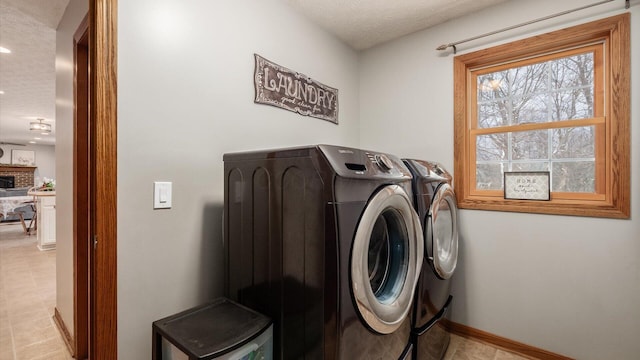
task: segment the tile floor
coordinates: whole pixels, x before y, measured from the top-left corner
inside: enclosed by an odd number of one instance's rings
[[[451,335],[451,340],[446,354],[444,360],[527,360],[527,358],[508,352],[486,344],[461,337],[455,335]]]
[[[18,222],[14,224],[0,224],[0,360],[68,360],[72,359],[53,320],[56,297],[55,292],[55,250],[39,251],[36,246],[36,235],[26,236]],[[445,356],[445,360],[524,360],[524,358],[482,343],[452,335],[448,351]]]
[[[39,251],[36,246],[36,235],[26,236],[19,223],[0,224],[0,360],[65,360],[72,359],[53,320],[56,297],[56,273],[55,250]]]

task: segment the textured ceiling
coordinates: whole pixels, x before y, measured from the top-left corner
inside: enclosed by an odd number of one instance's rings
[[[69,0],[0,0],[0,45],[11,50],[10,54],[0,53],[0,90],[5,91],[0,96],[0,142],[8,142],[24,144],[38,136],[42,139],[35,141],[39,144],[55,144],[55,74],[56,28]],[[38,118],[44,118],[46,122],[52,125],[53,130],[50,136],[29,132],[29,122]]]
[[[479,10],[508,0],[286,0],[291,6],[311,20],[335,35],[357,50],[362,50],[393,39],[433,26],[451,19],[475,12]]]
[[[61,18],[70,0],[0,0],[0,3],[5,4],[22,12],[37,21],[52,29],[56,29]]]

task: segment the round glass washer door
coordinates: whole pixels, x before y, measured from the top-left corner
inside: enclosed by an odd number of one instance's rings
[[[437,189],[429,211],[429,215],[426,220],[426,247],[428,258],[437,276],[442,279],[447,279],[451,277],[455,271],[457,265],[458,251],[458,224],[457,219],[458,215],[457,204],[455,198],[455,193],[449,184],[443,183]]]
[[[422,265],[424,246],[422,233],[419,219],[406,192],[398,185],[388,185],[379,190],[369,201],[360,219],[353,242],[351,258],[351,285],[356,306],[362,318],[368,327],[381,334],[389,334],[398,329],[406,318],[411,309],[415,289]]]

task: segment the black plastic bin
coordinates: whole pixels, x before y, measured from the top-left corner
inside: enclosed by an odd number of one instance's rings
[[[169,359],[176,360],[180,359],[199,360],[217,359],[222,360],[273,360],[273,330],[272,321],[267,317],[242,305],[225,298],[219,298],[210,303],[199,306],[153,322],[153,360]]]

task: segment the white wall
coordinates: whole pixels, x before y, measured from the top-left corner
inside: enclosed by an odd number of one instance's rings
[[[118,2],[118,354],[121,360],[149,358],[151,353],[151,325],[153,321],[223,294],[223,259],[221,219],[223,203],[223,152],[318,143],[331,143],[356,146],[359,140],[358,54],[293,11],[284,2],[275,0],[173,1],[140,0]],[[254,52],[339,90],[339,125],[264,105],[254,104]],[[152,210],[153,181],[173,181],[173,208],[168,210]]]
[[[632,100],[632,190],[632,220],[619,220],[461,210],[461,251],[458,271],[454,277],[454,295],[453,320],[504,337],[579,359],[637,359],[640,352],[640,223],[638,215],[640,209],[640,147],[640,102]],[[453,169],[453,55],[445,55],[434,49],[441,44],[463,39],[593,2],[588,0],[520,0],[507,3],[403,38],[367,51],[361,55],[360,85],[362,133],[360,146],[390,151],[405,156],[439,160],[449,169]],[[601,6],[458,47],[461,53],[620,13],[625,3],[615,1],[613,5]],[[640,9],[635,0],[632,8],[631,91],[634,100],[640,90]],[[390,128],[399,130],[398,134],[390,135]]]
[[[80,23],[88,12],[88,0],[71,0],[58,26],[56,40],[56,175],[56,208],[57,212],[56,223],[56,307],[72,337],[74,334],[73,301],[73,215],[73,161],[73,69],[73,36]]]
[[[55,146],[51,145],[35,145],[29,144],[25,146],[7,145],[0,145],[4,152],[3,156],[0,159],[0,164],[11,164],[12,149],[21,150],[30,150],[35,152],[35,159],[37,168],[34,173],[34,185],[40,185],[37,180],[41,180],[45,177],[55,179],[56,173]]]

